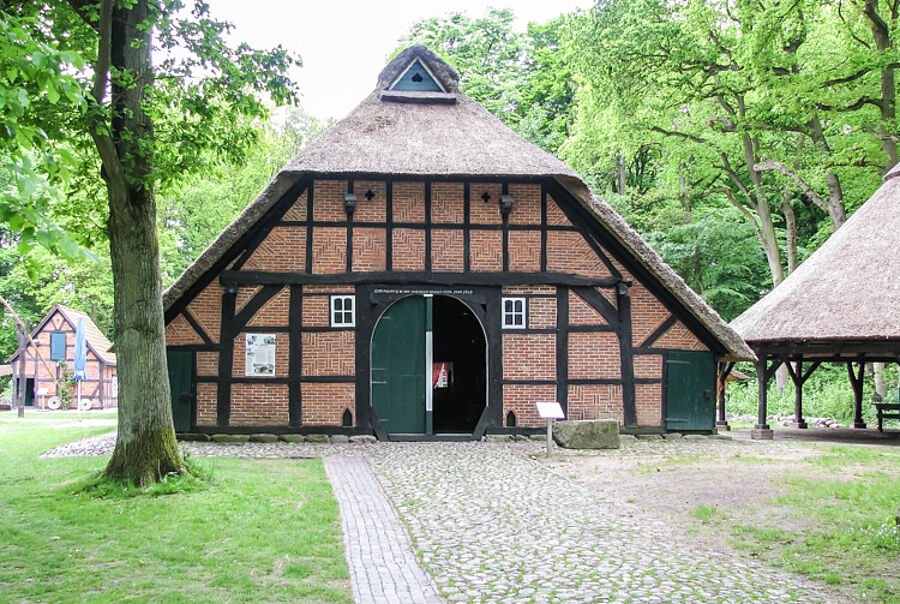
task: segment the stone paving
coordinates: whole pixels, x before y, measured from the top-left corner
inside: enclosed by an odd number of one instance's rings
[[[400,602],[411,602],[429,604],[442,602],[428,576],[421,570],[412,551],[408,533],[401,523],[399,516],[370,470],[365,460],[358,457],[330,456],[324,458],[325,468],[340,506],[346,553],[355,601],[361,604],[376,604]]]
[[[541,459],[543,444],[533,442],[508,443],[379,443],[375,444],[253,443],[226,446],[212,443],[182,443],[182,449],[195,456],[258,457],[301,457],[324,456],[363,457],[368,462],[412,537],[416,555],[444,598],[450,601],[487,602],[830,602],[843,600],[839,594],[799,576],[770,567],[724,547],[711,551],[681,530],[642,514],[625,514],[600,492],[592,491],[552,471]],[[589,453],[612,456],[731,455],[738,450],[758,458],[812,455],[809,445],[723,440],[709,437],[677,438],[626,441],[620,450]],[[103,454],[112,451],[110,436],[67,445],[55,452],[63,454]],[[583,455],[587,453],[555,450],[556,455]]]

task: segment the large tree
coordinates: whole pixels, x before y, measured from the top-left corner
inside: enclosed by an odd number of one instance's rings
[[[210,18],[206,2],[198,1],[187,11],[175,0],[71,0],[64,4],[25,2],[2,9],[3,22],[14,24],[29,44],[55,52],[51,59],[58,66],[50,75],[81,86],[70,94],[65,112],[38,114],[23,109],[21,122],[35,124],[49,139],[68,140],[75,149],[80,167],[98,169],[106,190],[108,213],[106,226],[114,286],[114,325],[119,381],[119,415],[116,448],[105,471],[106,476],[145,485],[170,473],[186,470],[176,444],[172,423],[166,365],[156,214],[156,192],[221,156],[240,157],[255,140],[249,117],[265,115],[267,102],[282,103],[296,99],[293,85],[285,74],[294,60],[282,50],[258,51],[244,45],[231,47],[223,40],[231,26]],[[62,95],[42,93],[50,103],[59,102]],[[83,64],[91,67],[72,75]]]

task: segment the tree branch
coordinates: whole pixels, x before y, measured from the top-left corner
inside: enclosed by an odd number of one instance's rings
[[[709,145],[709,141],[697,136],[689,134],[676,131],[669,131],[664,129],[657,126],[653,126],[651,130],[664,135],[683,138],[701,144]]]
[[[718,187],[711,190],[711,192],[718,192],[724,194],[732,204],[736,208],[741,211],[752,225],[761,244],[763,240],[763,234],[760,226],[757,220],[748,209],[738,202],[734,196],[732,191],[726,187]]]
[[[827,214],[829,214],[829,208],[827,203],[801,178],[797,174],[782,163],[763,157],[761,162],[754,166],[754,170],[759,172],[768,171],[777,171],[783,174],[792,180],[810,200]]]

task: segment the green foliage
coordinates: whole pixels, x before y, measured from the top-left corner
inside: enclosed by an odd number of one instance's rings
[[[73,377],[73,372],[66,361],[58,361],[59,369],[59,377],[58,382],[59,386],[58,397],[60,410],[67,410],[72,407],[75,398],[72,389],[75,384]]]

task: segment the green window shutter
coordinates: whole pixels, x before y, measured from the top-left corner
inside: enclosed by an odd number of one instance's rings
[[[66,333],[51,333],[51,343],[50,360],[54,361],[65,360],[66,356]]]

